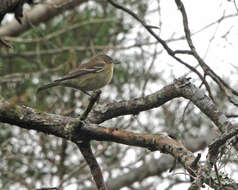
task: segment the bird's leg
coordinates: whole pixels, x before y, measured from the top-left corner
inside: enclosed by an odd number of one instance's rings
[[[98,95],[97,101],[96,99],[97,104],[98,102],[99,104],[100,96],[102,92],[101,90],[97,90],[93,92],[93,97],[97,97]]]
[[[90,101],[87,108],[84,112],[80,118],[81,121],[84,121],[85,120],[92,109],[96,102],[98,102],[99,98],[100,98],[101,90],[99,90],[94,92],[93,91],[92,97],[91,95]]]

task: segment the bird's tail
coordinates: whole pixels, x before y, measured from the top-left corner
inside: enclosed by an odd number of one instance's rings
[[[38,94],[40,91],[45,90],[49,88],[54,87],[59,85],[59,82],[54,82],[47,84],[38,88],[37,91]]]

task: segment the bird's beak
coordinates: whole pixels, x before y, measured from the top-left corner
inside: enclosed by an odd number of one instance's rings
[[[116,64],[120,64],[122,63],[118,60],[113,60],[113,63]]]

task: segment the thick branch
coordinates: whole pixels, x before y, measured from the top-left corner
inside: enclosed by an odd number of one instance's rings
[[[88,118],[91,122],[96,123],[98,124],[110,119],[120,116],[125,115],[131,115],[129,114],[135,115],[139,114],[142,111],[144,111],[159,107],[160,106],[173,99],[181,96],[180,92],[176,90],[176,88],[173,84],[171,85],[165,86],[165,87],[155,93],[152,94],[144,97],[133,99],[128,101],[124,101],[106,104],[106,105],[96,107],[93,112],[90,113]]]
[[[191,84],[187,85],[182,88],[177,80],[174,84],[166,86],[160,90],[153,94],[144,97],[131,100],[107,104],[108,105],[97,107],[89,116],[89,120],[94,123],[98,124],[102,122],[119,116],[133,114],[133,115],[138,114],[142,111],[149,110],[158,107],[175,98],[179,97],[183,97],[190,100],[194,104],[201,110],[201,112],[208,116],[215,124],[221,132],[229,131],[233,128],[227,117],[222,113],[208,96],[206,96],[204,92]]]
[[[108,104],[96,107],[88,116],[88,120],[92,123],[98,124],[110,119],[120,116],[134,114],[138,114],[142,111],[149,110],[158,107],[171,100],[178,97],[183,97],[190,100],[194,104],[216,124],[219,129],[223,132],[227,130],[231,132],[232,126],[231,124],[224,114],[218,110],[218,109],[208,96],[206,96],[204,92],[193,85],[189,84],[183,87],[179,86],[176,81],[175,83],[170,85],[166,86],[160,90],[153,94],[144,97],[138,98],[132,100],[113,103]],[[28,107],[22,106],[12,105],[7,102],[2,98],[0,98],[0,122],[7,123],[20,126],[24,128],[37,130],[59,136],[67,139],[71,132],[67,130],[67,126],[71,125],[76,126],[80,124],[80,120],[79,119],[41,112]]]
[[[78,119],[40,112],[28,107],[23,106],[11,105],[2,98],[0,98],[0,122],[12,124],[28,129],[32,129],[65,138],[74,142],[77,143],[81,140],[89,140],[108,141],[120,143],[133,146],[143,147],[153,151],[158,150],[164,153],[170,154],[183,165],[192,176],[197,176],[197,169],[203,170],[198,163],[196,168],[192,168],[195,158],[193,154],[185,148],[182,144],[171,138],[161,135],[145,134],[141,134],[115,129],[109,129],[96,125],[88,123],[94,119],[95,124],[106,120],[123,115],[133,114],[137,114],[141,111],[145,111],[159,106],[176,97],[183,97],[189,99],[219,127],[220,131],[234,130],[231,124],[222,112],[219,111],[211,99],[204,94],[204,92],[189,83],[187,79],[183,78],[182,79],[176,80],[174,84],[165,87],[161,90],[151,95],[137,99],[110,104],[101,107],[88,116],[87,125],[84,126],[82,122]],[[206,179],[205,183],[210,184],[210,180]],[[214,182],[211,187],[218,186]]]
[[[88,165],[93,176],[95,183],[96,181],[97,189],[100,190],[107,190],[107,188],[103,178],[102,172],[98,163],[94,155],[93,154],[89,141],[86,141],[82,143],[77,143],[77,145],[84,157]]]

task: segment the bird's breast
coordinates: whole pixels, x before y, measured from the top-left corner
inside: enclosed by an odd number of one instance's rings
[[[80,86],[82,90],[87,91],[91,91],[99,89],[103,87],[109,83],[111,81],[113,73],[113,67],[109,67],[111,68],[105,68],[105,70],[101,72],[95,73],[90,73],[79,78],[78,83],[79,81],[79,86]]]

